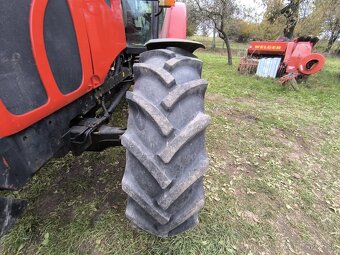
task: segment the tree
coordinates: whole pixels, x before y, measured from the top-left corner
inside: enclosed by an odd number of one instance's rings
[[[294,35],[295,37],[300,36],[304,36],[308,35],[313,36],[317,36],[321,34],[322,32],[322,26],[323,22],[322,15],[318,14],[318,11],[315,4],[318,1],[312,0],[304,0],[300,5],[299,17],[298,22],[296,26],[294,31]]]
[[[227,48],[228,64],[232,66],[232,54],[230,42],[228,32],[228,23],[233,17],[237,10],[237,6],[234,0],[194,0],[196,4],[197,9],[200,15],[211,22],[218,33],[219,37],[225,42]]]
[[[326,34],[328,38],[328,43],[325,51],[330,52],[334,44],[340,37],[340,0],[325,0],[318,2],[316,5],[318,9],[319,14],[321,14],[324,19],[323,26],[323,30]]]
[[[188,0],[181,0],[186,4],[187,8],[187,36],[192,36],[196,34],[198,30],[199,26],[201,22],[201,19],[195,10],[195,6],[193,5],[192,1]]]
[[[333,47],[334,43],[340,38],[340,0],[325,0],[319,1],[305,0],[304,5],[309,2],[310,7],[305,9],[307,10],[302,12],[308,14],[303,17],[301,17],[297,29],[300,33],[316,35],[320,35],[324,38],[328,40],[326,49],[324,50],[329,53]]]
[[[240,43],[244,43],[255,37],[255,33],[257,29],[258,24],[246,21],[242,19],[233,19],[229,24],[228,29],[228,33],[229,37],[236,41]]]
[[[294,34],[294,31],[299,19],[300,9],[301,3],[305,0],[290,0],[285,5],[284,1],[279,1],[275,0],[273,6],[275,7],[272,11],[268,17],[268,19],[270,23],[274,23],[279,17],[284,17],[285,19],[285,25],[283,31],[283,36],[292,39]]]
[[[320,35],[323,31],[322,30],[323,22],[324,24],[323,13],[316,7],[315,2],[317,2],[318,1],[310,0],[305,0],[300,6],[300,15],[298,23],[296,26],[295,31],[295,36],[303,36],[307,35],[316,36]]]

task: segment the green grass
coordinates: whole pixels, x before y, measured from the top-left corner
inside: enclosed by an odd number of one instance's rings
[[[30,204],[24,216],[1,241],[0,254],[186,254],[321,254],[336,254],[340,252],[340,216],[339,211],[340,183],[340,139],[338,130],[340,125],[340,82],[337,77],[340,71],[340,59],[329,58],[325,70],[313,76],[297,91],[282,86],[275,80],[239,75],[236,70],[237,63],[232,67],[226,65],[225,56],[202,51],[197,54],[205,62],[204,77],[210,81],[206,102],[206,110],[214,120],[207,133],[207,146],[211,165],[205,180],[206,204],[201,213],[199,226],[193,230],[174,238],[162,239],[134,230],[124,216],[126,196],[122,193],[120,185],[125,163],[125,151],[121,148],[113,148],[101,153],[86,153],[79,158],[69,155],[63,159],[54,160],[42,169],[25,188],[14,196],[30,200]],[[120,124],[124,123],[120,114],[116,118]]]

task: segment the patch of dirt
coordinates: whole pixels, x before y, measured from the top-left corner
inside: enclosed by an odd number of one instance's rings
[[[88,203],[101,201],[94,216],[96,219],[104,210],[117,210],[120,212],[124,212],[124,205],[126,197],[121,188],[120,184],[124,170],[125,158],[125,153],[121,153],[118,149],[110,149],[110,153],[117,153],[117,165],[113,164],[111,157],[108,157],[108,151],[102,154],[86,153],[77,158],[71,158],[60,172],[63,173],[52,181],[49,188],[41,194],[36,202],[32,206],[33,213],[42,219],[47,218],[53,213],[62,214],[60,216],[66,225],[74,219],[73,210],[80,203]],[[58,210],[61,206],[63,210]]]
[[[323,227],[319,225],[300,208],[291,209],[286,215],[286,210],[282,211],[282,200],[278,198],[274,198],[272,199],[265,194],[262,193],[250,194],[243,193],[238,195],[238,204],[248,205],[239,213],[240,217],[252,224],[269,224],[273,231],[275,242],[270,243],[268,242],[262,243],[254,239],[244,240],[241,245],[242,249],[245,251],[253,252],[255,254],[285,254],[289,255],[294,254],[304,255],[305,254],[316,255],[323,254],[327,255],[334,254],[331,242],[332,238],[330,234],[319,230]],[[253,211],[248,211],[250,207]]]
[[[228,100],[223,95],[215,93],[209,93],[206,95],[206,99],[207,101],[216,102],[222,103]]]
[[[274,134],[274,139],[280,142],[289,148],[290,150],[289,154],[287,155],[287,159],[290,161],[296,161],[301,162],[306,154],[310,152],[311,148],[309,144],[306,142],[304,138],[300,136],[296,136],[294,133],[284,129],[280,128],[274,128],[272,130]]]
[[[255,123],[259,121],[259,118],[247,112],[236,109],[230,109],[227,113],[227,117],[228,117],[233,120],[242,121],[246,122]]]
[[[248,164],[236,164],[232,163],[234,164],[228,164],[225,169],[228,171],[228,175],[234,177],[232,176],[237,176],[243,175],[251,177],[255,177],[256,173],[256,168],[254,165]]]
[[[251,104],[252,106],[257,103],[260,102],[265,102],[268,100],[261,99],[254,96],[255,95],[248,94],[247,96],[241,97],[237,97],[230,99],[231,101],[236,102],[243,103],[249,105]]]
[[[322,236],[320,233],[320,228],[309,219],[303,212],[299,212],[298,208],[293,210],[288,216],[279,215],[271,224],[276,230],[278,242],[277,243],[281,250],[280,254],[307,254],[316,255],[323,254],[327,255],[333,254],[329,240],[326,236]],[[299,224],[308,230],[308,237],[303,237],[297,228],[291,224]]]
[[[234,121],[239,121],[244,122],[255,123],[260,120],[259,119],[258,117],[251,113],[237,109],[231,108],[223,105],[223,102],[227,102],[229,100],[230,102],[230,99],[226,99],[223,95],[217,94],[209,94],[206,99],[215,105],[209,109],[211,110],[213,115],[218,116],[222,116],[230,119]],[[232,99],[233,103],[237,102],[238,99]],[[215,103],[218,102],[218,104]]]
[[[260,221],[259,216],[250,211],[245,211],[241,213],[242,218],[243,218],[251,223],[259,223]]]
[[[214,152],[209,154],[210,160],[210,165],[219,171],[220,174],[226,175],[232,178],[239,178],[240,176],[244,176],[255,177],[257,169],[257,167],[248,162],[240,162],[236,161],[233,155],[228,153],[228,149],[229,149],[228,145],[224,142],[216,142],[213,147],[215,147]]]

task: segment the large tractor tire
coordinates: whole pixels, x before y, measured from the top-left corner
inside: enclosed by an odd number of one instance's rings
[[[128,128],[122,139],[122,143],[127,150],[127,159],[126,168],[122,183],[122,187],[129,197],[125,216],[136,226],[152,234],[163,237],[174,236],[195,226],[198,222],[198,213],[204,204],[203,176],[208,167],[208,161],[205,149],[205,130],[210,123],[210,117],[204,114],[204,97],[207,86],[207,81],[201,79],[202,67],[202,62],[190,53],[177,48],[171,48],[148,51],[140,55],[140,63],[134,65],[135,81],[134,91],[126,93],[129,104],[129,111]]]

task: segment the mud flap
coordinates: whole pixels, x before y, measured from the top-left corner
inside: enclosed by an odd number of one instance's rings
[[[27,201],[8,198],[0,197],[0,237],[4,235],[8,232],[11,227],[22,214],[27,206]]]

